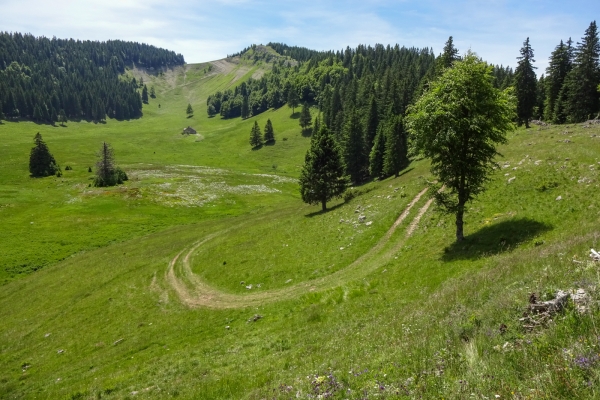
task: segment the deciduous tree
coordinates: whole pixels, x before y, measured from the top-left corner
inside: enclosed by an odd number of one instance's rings
[[[431,171],[438,181],[434,188],[433,195],[444,210],[456,216],[456,241],[464,240],[463,221],[466,203],[482,192],[495,164],[494,159],[498,154],[496,146],[506,142],[506,133],[513,128],[512,121],[515,112],[512,100],[507,92],[501,92],[493,86],[492,67],[479,60],[475,54],[469,53],[463,61],[456,62],[452,68],[445,71],[409,110],[406,121],[415,149],[431,160]]]

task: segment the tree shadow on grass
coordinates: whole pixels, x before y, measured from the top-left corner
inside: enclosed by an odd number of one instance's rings
[[[462,242],[455,242],[444,249],[444,255],[441,257],[442,261],[467,260],[473,260],[498,254],[505,252],[511,251],[521,243],[529,240],[542,233],[552,230],[553,226],[527,218],[521,218],[504,221],[488,226],[482,228],[473,234],[466,236]]]
[[[334,206],[327,208],[325,211],[321,210],[310,213],[305,215],[305,217],[310,218],[320,215],[325,214],[338,208],[344,205],[346,203],[342,202]]]
[[[257,151],[263,148],[263,144],[259,145],[254,147],[252,147],[252,151]]]
[[[299,119],[300,113],[301,112],[295,112],[289,117],[292,119]]]
[[[274,146],[276,144],[276,140],[270,140],[272,141],[265,142],[264,145],[265,146]]]

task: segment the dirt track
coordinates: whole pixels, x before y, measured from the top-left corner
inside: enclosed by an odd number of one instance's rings
[[[240,308],[259,305],[270,302],[297,297],[307,292],[324,290],[339,286],[347,282],[365,276],[390,260],[404,242],[415,230],[421,218],[431,205],[432,200],[427,201],[421,208],[407,229],[403,237],[391,248],[384,250],[390,239],[399,226],[408,216],[412,208],[421,198],[428,189],[424,189],[414,198],[382,238],[366,253],[361,256],[345,268],[327,276],[283,288],[252,293],[244,295],[222,292],[199,279],[191,270],[190,259],[196,250],[206,242],[235,228],[224,230],[208,236],[197,242],[190,247],[184,249],[170,261],[166,274],[166,280],[175,291],[182,303],[191,308],[202,307],[221,309]]]

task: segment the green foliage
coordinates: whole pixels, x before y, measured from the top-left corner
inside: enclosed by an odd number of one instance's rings
[[[154,86],[151,86],[150,91],[150,97],[154,99],[155,97],[156,99],[156,94]]]
[[[99,187],[103,187],[114,186],[122,183],[128,180],[126,173],[120,168],[115,166],[114,161],[114,149],[107,143],[104,141],[98,153],[98,160],[96,164],[96,176],[94,180],[94,186]]]
[[[378,128],[374,143],[369,156],[369,171],[370,175],[374,178],[380,178],[384,176],[384,158],[386,147],[386,136],[385,123],[381,123]]]
[[[193,116],[193,114],[194,112],[192,107],[190,103],[189,102],[186,109],[186,113],[188,116],[189,117]]]
[[[451,68],[454,62],[460,60],[459,52],[454,45],[452,36],[450,36],[444,46],[442,55],[440,57],[440,64],[443,69]]]
[[[143,85],[142,93],[141,97],[144,104],[148,104],[149,99],[147,86],[145,85]]]
[[[512,129],[511,121],[514,114],[509,95],[505,92],[501,92],[493,87],[491,69],[473,54],[468,54],[463,61],[455,63],[454,68],[448,69],[410,109],[407,118],[407,123],[415,148],[426,157],[431,159],[431,172],[439,181],[439,186],[444,186],[445,190],[436,190],[434,194],[438,203],[448,212],[456,215],[456,241],[463,241],[463,216],[466,203],[484,190],[484,186],[493,170],[495,157],[498,153],[495,146],[506,142],[506,133]]]
[[[142,117],[142,101],[136,83],[122,78],[126,68],[134,63],[141,64],[148,68],[182,65],[185,59],[180,54],[139,43],[110,40],[105,42],[70,40],[53,38],[37,37],[27,34],[0,32],[0,60],[4,61],[0,75],[0,102],[3,106],[3,111],[11,118],[32,119],[41,123],[56,123],[60,108],[65,111],[64,115],[72,120],[102,121],[107,116],[120,120]],[[64,123],[66,119],[58,121]]]
[[[343,156],[345,165],[345,170],[351,181],[356,184],[360,184],[368,174],[368,158],[364,151],[365,147],[363,132],[363,127],[359,116],[357,110],[353,110],[349,113],[349,117],[344,126]]]
[[[305,102],[302,107],[302,108],[299,119],[299,123],[303,131],[304,130],[309,129],[312,124],[312,118],[310,110],[308,103]]]
[[[548,66],[546,70],[546,78],[545,87],[546,95],[544,107],[544,119],[558,123],[565,122],[560,119],[562,106],[559,103],[559,95],[565,79],[572,66],[572,61],[570,58],[570,52],[568,46],[561,40],[560,44],[555,48],[550,57]]]
[[[567,120],[571,122],[580,122],[596,116],[599,111],[600,101],[598,93],[596,88],[600,82],[600,41],[596,23],[594,20],[587,29],[581,43],[578,43],[572,68],[566,76],[563,89],[565,93],[565,112],[567,115]]]
[[[404,128],[403,120],[401,116],[396,116],[387,124],[386,131],[385,150],[383,160],[383,173],[387,176],[393,175],[398,177],[400,171],[408,166],[408,141],[406,132]]]
[[[272,123],[270,119],[268,119],[264,129],[264,142],[267,143],[271,143],[275,141],[274,131]]]
[[[300,100],[296,91],[294,88],[290,88],[288,91],[287,103],[290,108],[292,108],[292,113],[294,113],[296,107],[298,107],[299,103]]]
[[[210,118],[214,117],[216,114],[216,110],[213,104],[209,104],[207,108],[207,113]]]
[[[255,121],[250,133],[250,138],[249,142],[252,147],[253,148],[257,148],[263,145],[263,140],[261,131],[257,121]]]
[[[300,186],[300,192],[303,202],[310,204],[321,204],[323,212],[326,210],[326,203],[332,199],[341,197],[345,191],[348,184],[348,179],[344,174],[344,167],[340,151],[327,126],[322,125],[319,132],[314,133],[311,139],[311,145],[305,156],[305,162],[300,174],[299,182]]]
[[[34,139],[35,146],[31,149],[29,163],[29,172],[32,177],[44,177],[59,174],[61,169],[50,152],[39,131],[35,136]]]
[[[533,65],[534,59],[534,55],[528,37],[520,50],[521,56],[517,58],[519,60],[518,65],[515,71],[515,90],[517,102],[517,115],[519,124],[525,123],[526,128],[529,128],[529,121],[533,115],[534,107],[536,106],[537,94],[537,81]]]

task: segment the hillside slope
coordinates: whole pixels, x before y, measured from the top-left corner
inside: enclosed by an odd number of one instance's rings
[[[597,309],[581,315],[572,307],[530,332],[520,322],[531,292],[544,299],[559,290],[582,289],[597,300],[597,265],[587,258],[589,247],[598,247],[600,125],[565,125],[516,130],[500,150],[504,157],[486,193],[470,205],[466,220],[466,242],[454,245],[453,218],[436,213],[423,191],[429,178],[427,161],[416,161],[398,178],[373,182],[356,189],[354,200],[332,202],[328,213],[300,202],[295,181],[308,144],[287,106],[247,120],[208,118],[204,110],[207,95],[256,74],[261,66],[242,63],[216,71],[207,64],[183,66],[156,76],[139,70],[129,71],[157,89],[140,120],[102,124],[70,123],[65,127],[50,127],[25,122],[0,124],[3,156],[0,160],[0,254],[4,281],[0,297],[0,398],[318,398],[495,398],[598,398]],[[124,186],[108,189],[87,187],[95,153],[103,139],[114,145],[117,163],[133,178]],[[27,155],[36,131],[40,131],[60,164],[74,166],[60,178],[30,179],[27,173]],[[262,128],[269,117],[275,126],[276,144],[252,151],[248,143],[250,128],[256,119]],[[198,130],[199,135],[181,135],[188,124]],[[185,117],[187,103],[195,109],[193,118]]]

